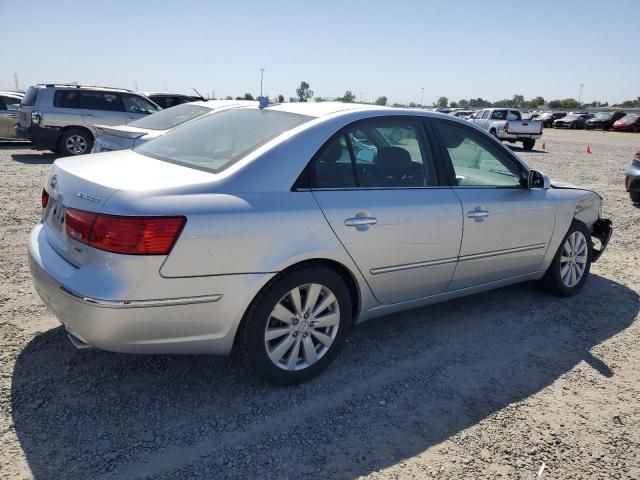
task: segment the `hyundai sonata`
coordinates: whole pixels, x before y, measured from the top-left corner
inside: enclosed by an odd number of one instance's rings
[[[551,182],[478,127],[452,116],[429,112],[336,103],[294,103],[263,107],[253,106],[227,110],[190,122],[134,149],[55,161],[42,192],[43,219],[31,232],[28,245],[32,278],[43,300],[64,325],[72,342],[79,348],[95,347],[116,352],[229,354],[234,346],[243,349],[256,372],[271,383],[288,384],[305,381],[325,369],[338,353],[353,325],[383,315],[523,281],[539,280],[548,291],[564,297],[578,293],[587,279],[591,263],[600,257],[612,233],[611,221],[601,218],[601,199],[595,192]]]

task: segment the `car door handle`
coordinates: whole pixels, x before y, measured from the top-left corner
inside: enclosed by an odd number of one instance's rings
[[[17,114],[10,114],[9,113],[8,118],[15,119],[17,118]]]
[[[84,116],[91,117],[95,115],[91,113],[84,113]]]
[[[345,220],[345,226],[349,226],[354,227],[369,225],[374,225],[377,223],[377,219],[373,217],[355,217],[353,218],[349,218]]]
[[[485,210],[483,210],[478,207],[474,210],[472,210],[467,213],[467,217],[470,218],[482,218],[487,217],[489,216],[489,212]]]

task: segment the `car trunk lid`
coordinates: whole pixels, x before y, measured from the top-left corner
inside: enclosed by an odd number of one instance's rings
[[[134,191],[140,194],[208,182],[215,178],[212,174],[172,164],[141,155],[129,150],[92,155],[85,155],[60,159],[53,164],[45,184],[49,197],[43,216],[43,222],[46,227],[47,239],[51,245],[61,256],[77,267],[86,261],[89,250],[87,246],[69,238],[66,232],[65,215],[68,208],[97,213],[109,214],[107,202],[117,192],[123,190]],[[158,211],[159,216],[164,212]]]

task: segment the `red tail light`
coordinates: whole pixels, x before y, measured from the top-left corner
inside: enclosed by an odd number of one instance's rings
[[[49,198],[49,195],[45,188],[42,189],[41,198],[41,204],[43,209],[47,207]]]
[[[505,125],[504,126],[504,131],[508,133],[509,125],[509,121],[506,121]]]
[[[638,151],[637,153],[636,151],[635,157],[636,159],[640,159],[640,151]]]
[[[73,209],[67,209],[65,219],[67,235],[80,242],[99,249],[115,253],[145,255],[165,255],[169,253],[179,236],[186,221],[186,217],[144,217],[116,216],[99,214]]]

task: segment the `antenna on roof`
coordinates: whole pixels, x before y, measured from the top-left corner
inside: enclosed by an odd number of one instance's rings
[[[194,88],[192,89],[195,91],[202,101],[206,101],[206,99]]]

